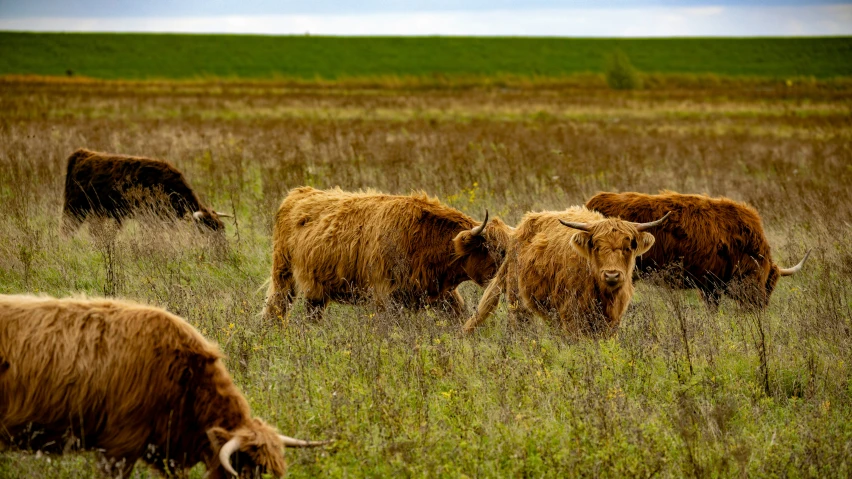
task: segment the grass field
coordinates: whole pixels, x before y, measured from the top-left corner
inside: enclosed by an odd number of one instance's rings
[[[76,75],[108,79],[181,79],[202,77],[335,79],[355,77],[407,76],[420,77],[458,77],[506,75],[553,77],[604,71],[606,57],[617,49],[624,51],[640,71],[659,74],[709,74],[725,76],[752,76],[778,78],[802,77],[829,78],[852,75],[852,38],[735,38],[623,39],[412,37],[351,37],[198,35],[40,33],[0,32],[0,74],[65,75],[69,70]]]
[[[604,89],[544,89],[403,90],[295,87],[287,83],[25,81],[6,78],[0,84],[0,293],[101,294],[106,292],[165,307],[186,318],[228,354],[227,364],[256,413],[292,436],[337,439],[329,449],[287,451],[290,477],[847,477],[852,475],[852,226],[852,88],[786,87],[740,90],[716,89],[615,92]],[[269,274],[271,221],[274,209],[289,189],[299,186],[369,188],[404,194],[420,188],[477,218],[485,208],[514,225],[525,212],[579,204],[599,190],[706,192],[748,202],[760,210],[775,259],[789,267],[810,247],[815,251],[802,274],[781,280],[764,315],[748,314],[726,299],[718,313],[707,313],[695,294],[641,283],[616,338],[569,341],[540,320],[518,330],[507,328],[505,307],[471,337],[460,335],[460,324],[432,312],[378,312],[371,306],[332,306],[321,324],[306,323],[298,306],[285,325],[264,325],[258,317],[263,301],[261,286]],[[198,192],[215,208],[237,214],[228,225],[228,251],[218,253],[189,227],[153,228],[132,221],[111,244],[100,243],[85,229],[70,240],[58,232],[66,156],[78,147],[163,158],[180,167]],[[26,451],[0,454],[0,478],[93,477],[96,468],[91,455],[44,458]],[[461,288],[469,308],[477,302],[480,288],[467,283]],[[114,38],[109,36],[36,36],[43,41]],[[140,464],[134,476],[150,477]]]

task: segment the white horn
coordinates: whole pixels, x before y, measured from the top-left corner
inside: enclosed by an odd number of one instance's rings
[[[790,268],[779,268],[779,276],[789,276],[793,275],[798,272],[802,269],[804,264],[809,257],[812,251],[812,248],[806,252],[806,254],[800,262],[794,266]]]
[[[240,448],[241,443],[239,437],[234,437],[223,445],[219,452],[219,460],[223,468],[229,473],[238,477],[239,475],[233,468],[230,461],[230,456]]]
[[[234,216],[235,215],[220,212],[213,210],[219,217],[226,218],[233,218]]]
[[[281,439],[285,446],[294,447],[313,447],[325,445],[333,442],[332,440],[318,441],[309,441],[298,439],[283,435],[279,434],[279,438]]]
[[[204,215],[202,211],[195,211],[192,216],[193,216],[194,219],[198,221],[202,220]]]

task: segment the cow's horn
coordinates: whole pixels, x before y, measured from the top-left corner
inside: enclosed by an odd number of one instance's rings
[[[328,444],[332,442],[331,440],[319,441],[309,441],[298,439],[283,435],[279,434],[279,438],[283,441],[284,445],[290,447],[313,447],[320,446]]]
[[[487,208],[485,211],[485,217],[482,223],[478,226],[469,231],[473,237],[474,236],[478,236],[482,234],[484,230],[489,219],[489,214]]]
[[[201,211],[194,211],[192,215],[194,219],[199,221],[202,220],[203,216],[203,212]]]
[[[233,218],[234,216],[234,215],[226,213],[219,212],[215,210],[213,210],[216,215],[223,218]]]
[[[241,443],[239,437],[234,437],[223,445],[219,452],[219,460],[222,466],[226,471],[234,476],[238,477],[239,475],[232,466],[230,460],[230,456],[240,448]]]
[[[661,218],[655,221],[650,222],[646,223],[634,223],[638,231],[643,231],[659,225],[663,223],[667,219],[671,212],[669,211]]]
[[[590,226],[586,223],[572,222],[568,222],[561,219],[560,218],[560,223],[567,227],[583,231],[588,231],[590,230]]]
[[[803,258],[799,263],[794,266],[790,268],[779,268],[779,272],[780,276],[789,276],[793,275],[797,273],[802,269],[804,264],[809,257],[811,253],[812,249],[809,249]]]

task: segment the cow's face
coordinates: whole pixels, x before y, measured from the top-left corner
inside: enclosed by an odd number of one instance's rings
[[[627,222],[617,219],[606,219],[588,224],[589,230],[576,232],[571,239],[571,245],[581,256],[587,259],[600,289],[612,292],[619,289],[627,282],[631,281],[637,255],[643,254],[653,246],[655,239],[651,233],[638,231],[634,223]]]
[[[499,219],[495,218],[489,222],[486,215],[485,227],[478,231],[479,227],[460,232],[453,240],[454,251],[456,258],[467,277],[481,286],[485,286],[494,276],[505,258],[512,229]]]
[[[224,231],[224,224],[221,220],[219,215],[215,210],[209,209],[203,209],[195,212],[192,214],[194,220],[198,225],[214,231]]]
[[[235,476],[228,471],[229,467],[242,479],[259,479],[265,476],[282,477],[286,471],[286,464],[283,453],[285,444],[275,430],[260,420],[255,418],[250,425],[231,431],[218,427],[211,428],[208,433],[213,451],[212,459],[208,463],[209,477],[219,479],[233,478]],[[223,457],[222,452],[223,448],[228,450]],[[226,465],[225,457],[229,458]]]

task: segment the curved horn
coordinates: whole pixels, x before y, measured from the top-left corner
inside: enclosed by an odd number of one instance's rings
[[[332,440],[318,441],[309,441],[298,439],[283,435],[279,434],[279,438],[283,441],[284,445],[290,447],[313,447],[325,445],[333,442]]]
[[[222,218],[234,218],[234,215],[226,213],[219,212],[215,210],[212,211],[218,216]]]
[[[478,226],[469,231],[473,237],[474,236],[478,236],[482,234],[486,226],[489,219],[489,214],[487,208],[485,211],[485,218],[482,223]]]
[[[203,219],[204,213],[201,211],[194,211],[192,215],[195,220],[199,221]]]
[[[639,232],[644,231],[653,227],[657,226],[661,224],[668,218],[672,211],[668,211],[661,219],[647,223],[634,223],[634,224]]]
[[[241,443],[239,437],[234,437],[223,445],[219,452],[219,460],[222,466],[227,472],[236,477],[240,476],[233,468],[230,461],[230,456],[240,448]]]
[[[560,223],[567,227],[583,231],[590,231],[590,226],[586,223],[572,222],[568,222],[561,219],[560,218]]]
[[[809,249],[803,258],[799,263],[794,266],[790,268],[779,268],[779,276],[789,276],[793,275],[797,273],[802,269],[804,264],[809,257],[813,249]]]

